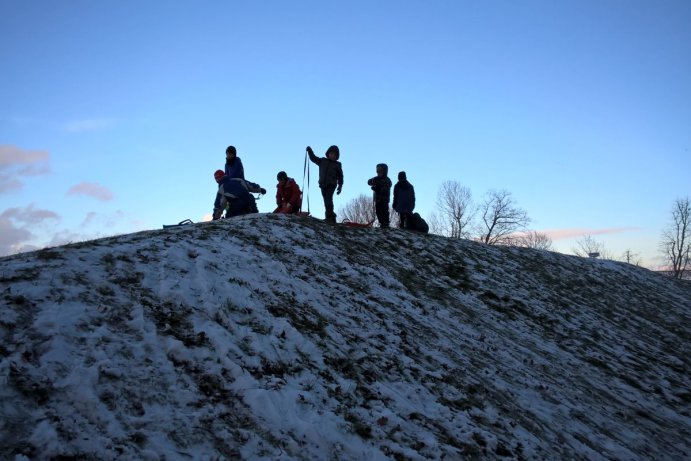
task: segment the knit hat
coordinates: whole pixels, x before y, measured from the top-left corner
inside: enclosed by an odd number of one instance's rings
[[[225,175],[225,172],[224,171],[219,169],[214,172],[214,178],[217,182],[218,181]]]
[[[287,175],[284,171],[280,171],[277,175],[277,180],[281,181],[282,180],[287,180],[288,176]]]
[[[403,171],[402,171],[398,173],[398,181],[407,180],[406,173]]]
[[[236,149],[235,147],[231,145],[232,146],[228,146],[226,150],[226,154],[231,153],[235,156],[236,155]]]

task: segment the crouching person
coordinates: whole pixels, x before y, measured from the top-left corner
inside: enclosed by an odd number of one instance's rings
[[[280,171],[277,175],[277,186],[276,201],[277,207],[274,211],[274,213],[296,214],[300,210],[302,201],[301,192],[299,187],[292,177],[290,179],[284,171]]]
[[[426,221],[417,213],[406,213],[405,220],[405,229],[411,230],[423,233],[428,233],[429,227]]]
[[[223,170],[217,170],[214,174],[214,178],[219,186],[214,204],[213,213],[213,220],[219,220],[225,209],[225,218],[251,213],[257,213],[258,211],[253,193],[265,194],[266,190],[255,183],[239,178],[232,178],[227,176]]]

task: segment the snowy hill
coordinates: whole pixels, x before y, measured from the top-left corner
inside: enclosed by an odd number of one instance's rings
[[[260,214],[228,220],[120,236],[0,259],[0,459],[293,460],[416,460],[503,459],[672,460],[691,459],[691,284],[628,265],[525,249],[490,247],[481,244],[395,230],[343,228],[304,218]]]

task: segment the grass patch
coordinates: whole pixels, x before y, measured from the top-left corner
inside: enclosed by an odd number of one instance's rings
[[[372,428],[361,419],[356,413],[352,412],[346,412],[344,416],[346,420],[350,423],[352,427],[354,432],[364,439],[368,439],[372,438]]]
[[[304,334],[312,333],[321,337],[326,335],[326,328],[328,324],[324,318],[315,312],[310,312],[306,305],[292,305],[289,308],[283,305],[277,305],[267,306],[267,311],[276,317],[286,317],[294,328]]]
[[[45,249],[37,252],[36,257],[40,260],[45,261],[61,259],[63,258],[61,254],[57,251],[49,249]]]

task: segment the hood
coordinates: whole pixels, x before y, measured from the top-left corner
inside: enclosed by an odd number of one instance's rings
[[[329,152],[334,151],[336,155],[335,158],[337,161],[340,157],[340,152],[338,146],[334,145],[331,145],[326,151],[325,155],[328,159],[328,156]]]

